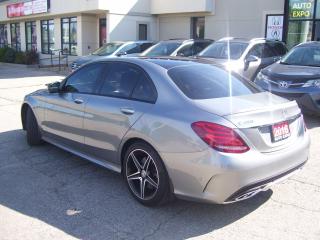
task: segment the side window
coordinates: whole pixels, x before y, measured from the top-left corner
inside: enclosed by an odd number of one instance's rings
[[[276,43],[268,43],[268,45],[273,51],[274,53],[275,51],[276,56],[282,56],[286,54],[288,50],[287,49],[284,44],[283,44],[279,42],[274,42]]]
[[[262,56],[264,45],[262,44],[258,44],[256,45],[251,49],[247,55],[247,57],[252,56],[254,56],[258,58],[262,58]]]
[[[64,91],[69,92],[85,93],[89,93],[89,94],[94,92],[103,67],[103,64],[91,64],[89,65],[84,67],[80,69],[72,75],[66,80],[66,84],[64,86]]]
[[[194,45],[190,44],[188,45],[187,45],[181,48],[177,53],[178,56],[192,56],[193,54],[193,46]]]
[[[124,47],[121,51],[122,52],[126,52],[127,54],[140,53],[140,46],[138,44],[134,43],[132,44],[130,44]]]
[[[268,44],[264,44],[264,46],[262,54],[262,58],[266,58],[275,57],[277,56],[276,52],[272,50],[274,49],[270,48]]]
[[[136,85],[143,76],[143,72],[132,64],[118,62],[116,63],[110,63],[109,70],[102,81],[101,90],[100,88],[99,94],[112,97],[126,98],[130,98],[131,95]]]
[[[195,55],[199,53],[203,50],[212,43],[210,42],[197,42],[199,43],[194,43],[193,50],[194,48],[193,53],[193,55]]]
[[[143,72],[141,76],[141,77],[134,90],[132,95],[132,99],[141,101],[153,103],[155,102],[157,98],[157,94],[156,89],[152,82],[147,77]]]
[[[141,52],[143,52],[149,48],[154,44],[152,43],[145,43],[141,44],[140,48]]]

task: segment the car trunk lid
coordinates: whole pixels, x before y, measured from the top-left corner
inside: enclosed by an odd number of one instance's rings
[[[303,124],[300,116],[301,112],[296,102],[287,100],[267,92],[263,92],[261,93],[241,96],[203,100],[195,100],[196,105],[206,111],[223,117],[233,123],[239,130],[241,134],[246,139],[257,149],[262,152],[268,152],[277,150],[286,146],[303,134],[303,130],[301,131]],[[288,124],[290,131],[290,137],[277,142],[275,142],[273,137],[272,126],[284,122]]]

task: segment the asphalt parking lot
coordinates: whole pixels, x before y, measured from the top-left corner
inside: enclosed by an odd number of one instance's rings
[[[48,144],[38,147],[29,147],[26,142],[25,133],[21,130],[20,115],[20,106],[24,95],[37,89],[45,87],[44,84],[58,80],[64,77],[34,69],[5,65],[0,65],[0,240],[27,239],[150,239],[224,239],[228,240],[239,239],[279,239],[283,240],[308,239],[320,239],[320,118],[306,117],[307,126],[312,139],[312,143],[309,161],[303,170],[285,182],[249,200],[235,204],[223,206],[195,203],[178,200],[166,206],[152,209],[141,206],[132,198],[120,176]]]

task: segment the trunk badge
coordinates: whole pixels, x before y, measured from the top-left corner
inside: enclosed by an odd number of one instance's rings
[[[283,118],[286,118],[288,114],[288,111],[284,109],[283,108],[282,113]]]

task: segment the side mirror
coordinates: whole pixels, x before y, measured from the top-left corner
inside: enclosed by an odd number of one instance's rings
[[[259,61],[259,58],[253,55],[251,55],[247,57],[245,61],[246,61],[246,63],[256,62]]]
[[[181,52],[176,54],[178,55],[176,56],[183,57],[185,56],[185,54]]]
[[[253,55],[248,56],[245,60],[245,69],[244,69],[245,71],[248,70],[250,63],[254,62],[258,62],[259,60],[259,58]]]
[[[58,93],[60,90],[60,84],[61,86],[60,82],[53,82],[55,83],[51,83],[47,85],[47,86],[49,93]]]
[[[115,55],[118,57],[120,57],[123,56],[128,54],[125,52],[120,52]]]

